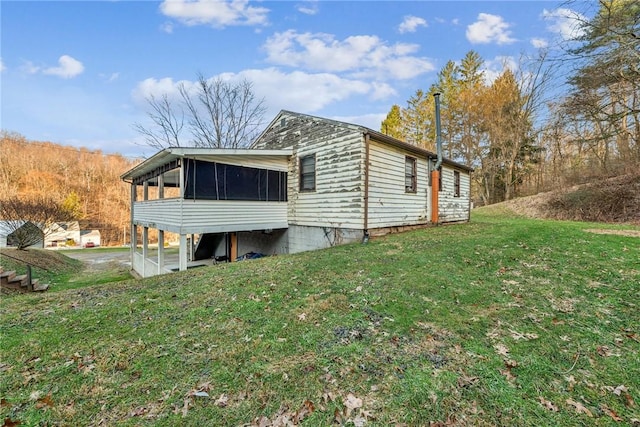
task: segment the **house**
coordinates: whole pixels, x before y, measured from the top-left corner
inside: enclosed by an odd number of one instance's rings
[[[235,260],[239,255],[255,253],[270,254],[291,253],[322,248],[367,239],[371,236],[442,223],[468,221],[470,210],[470,168],[363,126],[282,110],[248,149],[167,148],[123,174],[121,178],[131,185],[132,267],[139,275],[145,276],[186,269],[190,262],[205,262],[213,258]],[[180,247],[177,267],[165,262],[163,234],[167,231],[180,234]],[[153,258],[149,256],[149,229],[158,230],[158,249]],[[138,231],[142,240],[141,249],[137,248]],[[170,197],[164,197],[168,189],[172,189]]]
[[[80,245],[80,227],[78,221],[71,221],[67,222],[55,222],[48,226],[45,230],[44,244],[45,248],[52,248],[66,246],[76,246]]]
[[[80,230],[80,245],[83,247],[87,247],[88,244],[96,247],[101,245],[101,235],[99,230]]]

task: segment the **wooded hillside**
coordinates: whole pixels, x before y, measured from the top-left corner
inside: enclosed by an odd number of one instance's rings
[[[102,245],[120,245],[124,243],[125,229],[128,238],[130,191],[128,185],[120,180],[120,175],[138,162],[119,155],[107,154],[97,151],[56,144],[50,142],[30,141],[18,133],[1,132],[0,137],[0,193],[3,198],[47,196],[56,200],[74,213],[75,218],[80,221],[81,229],[100,229]]]

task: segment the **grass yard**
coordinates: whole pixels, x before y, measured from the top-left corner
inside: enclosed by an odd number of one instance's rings
[[[42,283],[50,284],[48,292],[54,292],[80,288],[130,279],[131,275],[126,267],[116,262],[112,262],[101,264],[96,268],[84,264],[80,261],[71,258],[65,255],[89,250],[94,253],[98,251],[107,252],[115,251],[105,248],[57,251],[40,249],[18,250],[11,248],[2,248],[0,252],[0,263],[6,272],[12,270],[19,274],[26,274],[26,264],[30,264],[32,268],[32,277]],[[128,251],[128,249],[114,249],[118,251]]]
[[[332,425],[531,426],[640,425],[640,237],[597,233],[584,230],[630,230],[624,227],[585,223],[533,220],[485,209],[476,211],[470,224],[431,228],[320,251],[227,264],[138,281],[127,281],[44,294],[11,296],[0,303],[0,416],[7,425],[193,425],[287,425]]]

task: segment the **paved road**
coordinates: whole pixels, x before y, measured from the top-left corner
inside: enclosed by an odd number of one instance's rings
[[[130,267],[130,252],[121,250],[121,249],[110,251],[103,249],[98,250],[88,249],[84,249],[80,251],[67,252],[63,251],[62,253],[71,258],[80,260],[92,267],[98,268],[102,265],[110,264],[116,262],[125,266]]]

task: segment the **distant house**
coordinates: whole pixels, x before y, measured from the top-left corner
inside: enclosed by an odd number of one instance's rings
[[[101,235],[99,230],[81,230],[80,235],[80,244],[82,247],[86,247],[88,243],[97,246],[101,246]]]
[[[45,231],[44,244],[46,248],[69,246],[76,246],[80,245],[80,227],[78,221],[71,221],[69,222],[56,222],[47,227]]]
[[[447,159],[438,159],[436,154],[362,126],[288,111],[281,111],[249,149],[220,149],[170,148],[161,151],[121,176],[131,184],[132,267],[138,274],[145,276],[186,269],[189,261],[205,260],[214,257],[232,260],[247,253],[279,254],[311,250],[367,239],[371,236],[442,223],[469,221],[471,168]],[[178,266],[166,265],[163,247],[165,230],[181,235]],[[148,255],[149,228],[158,230],[159,249],[153,259]],[[167,186],[177,188],[174,197],[164,197]],[[141,252],[137,247],[138,230],[142,236]]]

